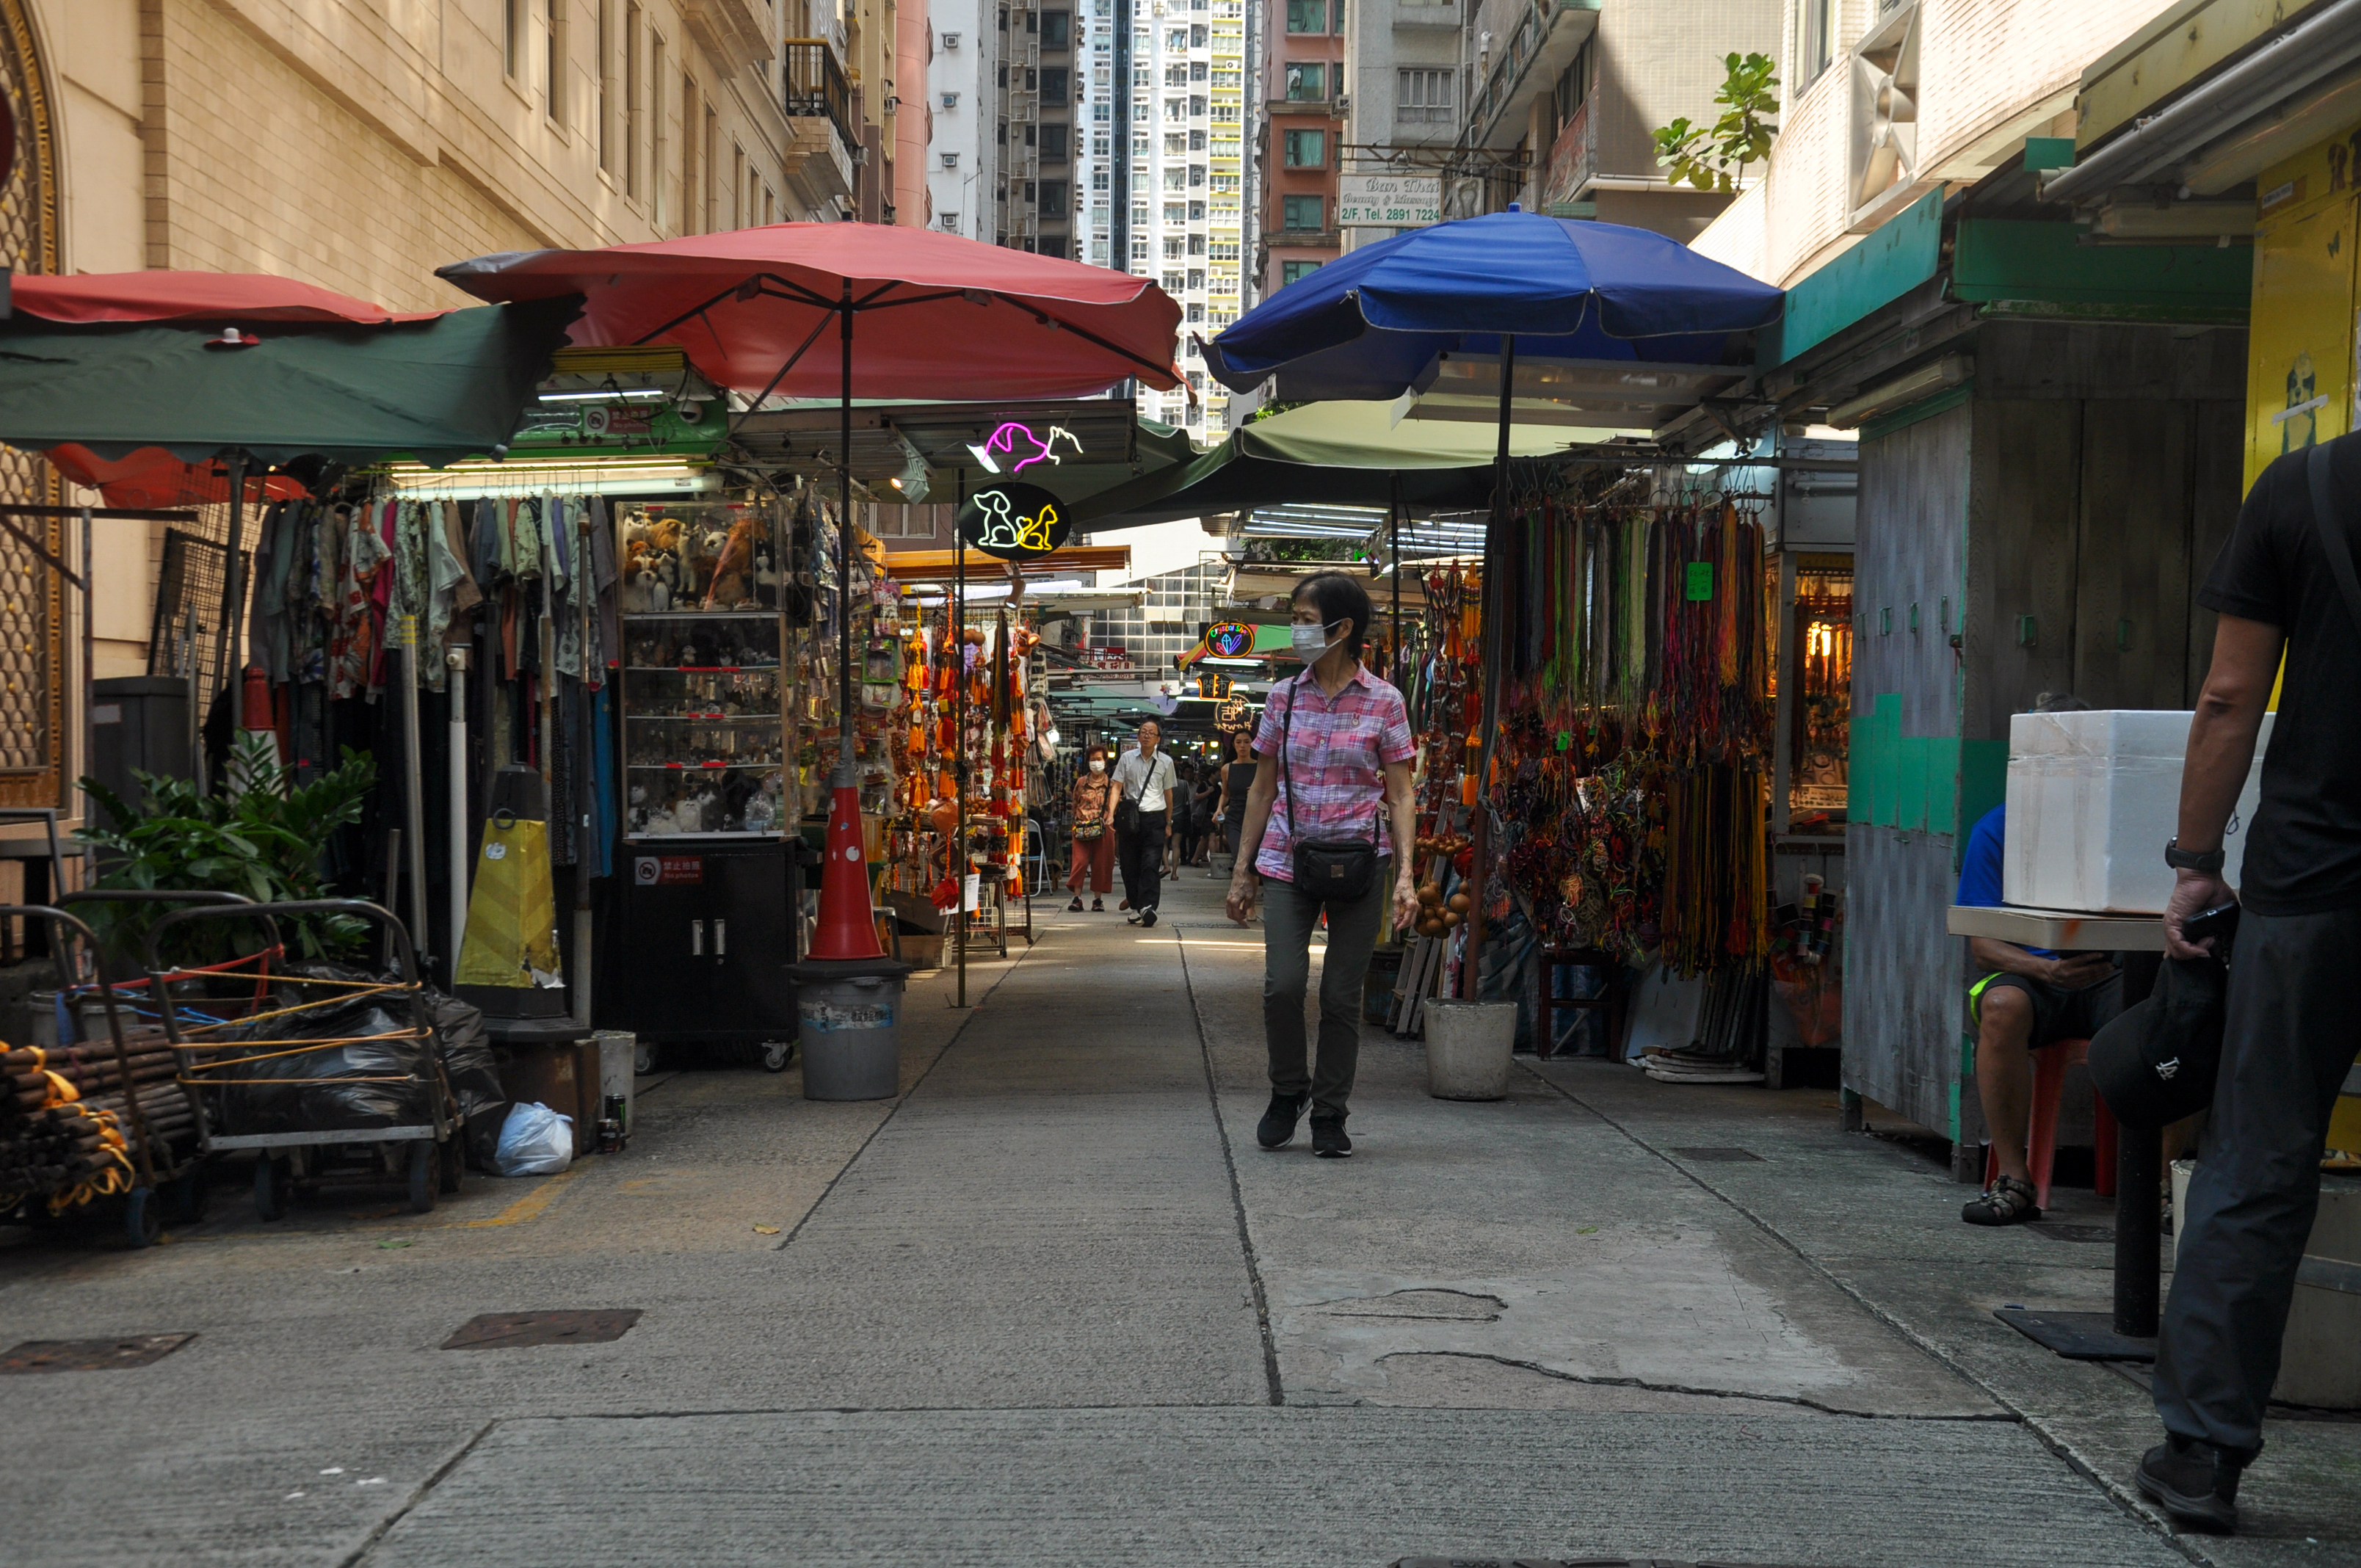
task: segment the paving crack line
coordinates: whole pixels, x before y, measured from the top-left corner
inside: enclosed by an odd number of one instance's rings
[[[1988,1397],[2070,1470],[2087,1479],[2124,1512],[2202,1568],[2225,1568],[2221,1562],[2168,1526],[2129,1486],[2101,1473],[2065,1439],[1971,1368],[1821,1264],[1747,1205],[1713,1186],[1698,1173],[1650,1143],[1632,1129],[1526,1062],[1516,1064],[1554,1093],[1611,1128],[1695,1186],[1734,1212],[1895,1333]]]
[[[1208,1101],[1220,1144],[1232,1196],[1240,1245],[1251,1286],[1251,1298],[1263,1347],[1269,1405],[1283,1406],[1286,1402],[1267,1294],[1244,1202],[1234,1150],[1223,1114],[1206,1025],[1195,993],[1183,928],[1175,922],[1172,943],[1179,951],[1184,981],[1199,1037]]]
[[[895,1098],[889,1110],[824,1186],[818,1195],[772,1250],[784,1251],[790,1246],[848,1172],[855,1166],[872,1144],[923,1085],[936,1067],[950,1053],[983,1008],[1025,960],[1038,951],[1038,943],[1033,943],[1006,960],[1005,965],[969,1008],[941,1048],[910,1086]]]
[[[401,1505],[371,1529],[359,1545],[339,1562],[337,1568],[355,1568],[372,1553],[389,1532],[453,1472],[500,1422],[498,1418],[483,1424],[405,1497]]]
[[[1452,1350],[1406,1350],[1389,1353],[1377,1358],[1379,1364],[1405,1356],[1444,1356],[1485,1362],[1532,1371],[1559,1381],[1604,1387],[1626,1388],[1660,1393],[1773,1403],[1807,1409],[1832,1417],[1895,1422],[2021,1424],[2017,1418],[2005,1412],[1918,1415],[1863,1410],[1828,1404],[1805,1397],[1653,1381],[1635,1377],[1573,1374],[1536,1362],[1488,1353]]]

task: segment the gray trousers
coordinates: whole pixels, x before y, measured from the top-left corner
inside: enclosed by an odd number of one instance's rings
[[[1324,901],[1298,894],[1292,882],[1261,878],[1266,948],[1264,1009],[1270,1080],[1275,1092],[1311,1096],[1314,1113],[1345,1116],[1356,1074],[1365,980],[1392,878],[1390,859],[1380,859],[1368,892],[1352,902],[1325,901],[1329,925],[1320,993],[1320,1021],[1316,1073],[1309,1065],[1305,1009],[1310,967],[1310,942]]]
[[[2154,1394],[2167,1431],[2240,1454],[2259,1450],[2264,1409],[2279,1368],[2282,1341],[2299,1266],[2317,1209],[2322,1154],[2334,1102],[2361,1040],[2361,907],[2289,917],[2242,913],[2229,984],[2224,1056],[2213,1107],[2179,1224],[2180,1254],[2162,1320]]]

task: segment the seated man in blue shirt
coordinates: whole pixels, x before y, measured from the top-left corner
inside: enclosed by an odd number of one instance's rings
[[[1972,1224],[2006,1225],[2040,1218],[2027,1162],[2027,1136],[2032,1080],[2031,1052],[2063,1040],[2087,1038],[2120,1010],[2121,976],[2107,954],[2060,954],[1982,938],[1971,938],[1970,953],[1975,979],[1968,993],[1970,1017],[1977,1032],[1974,1076],[2000,1173],[1990,1189],[1963,1206],[1962,1218]],[[1963,859],[1957,901],[1961,905],[1998,906],[2001,903],[2006,807],[1993,808],[1975,825]]]

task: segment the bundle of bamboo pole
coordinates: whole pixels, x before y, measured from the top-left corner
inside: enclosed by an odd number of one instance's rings
[[[62,1047],[0,1047],[0,1193],[62,1193],[89,1184],[119,1185],[113,1174],[128,1168],[127,1148],[144,1125],[157,1168],[171,1165],[166,1147],[188,1141],[196,1130],[195,1112],[179,1077],[178,1061],[160,1030],[144,1027],[128,1033],[119,1058],[111,1041]]]

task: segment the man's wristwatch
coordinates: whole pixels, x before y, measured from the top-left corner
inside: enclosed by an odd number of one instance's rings
[[[2177,837],[2168,841],[2165,857],[2168,866],[2177,871],[2185,870],[2210,875],[2218,875],[2224,868],[2225,861],[2224,850],[2219,848],[2205,851],[2184,850],[2179,848]]]

